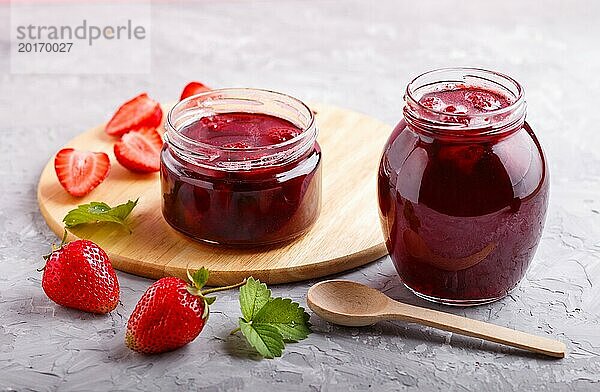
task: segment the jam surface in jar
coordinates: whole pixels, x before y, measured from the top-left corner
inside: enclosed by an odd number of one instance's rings
[[[182,134],[194,140],[215,146],[234,149],[243,149],[268,146],[284,142],[292,139],[303,131],[287,120],[267,114],[255,113],[234,112],[232,113],[222,113],[204,117],[181,129]]]
[[[443,112],[451,114],[458,114],[471,115],[486,113],[507,107],[512,103],[512,99],[504,94],[480,87],[461,85],[455,85],[454,88],[430,92],[426,93],[419,99],[419,103],[425,107],[439,112]],[[473,121],[473,117],[465,117],[466,120]]]
[[[428,92],[411,103],[412,107],[394,130],[385,147],[379,171],[378,185],[380,216],[389,253],[404,284],[416,294],[429,300],[456,305],[471,305],[488,302],[504,297],[523,277],[534,254],[542,232],[548,200],[548,177],[545,159],[538,141],[529,125],[524,120],[524,107],[522,122],[511,123],[508,119],[516,99],[504,92],[466,84],[446,85]],[[504,124],[493,132],[495,123]],[[427,122],[434,117],[437,122]]]
[[[222,245],[247,247],[270,245],[288,241],[297,237],[309,230],[319,216],[321,196],[320,147],[314,139],[307,139],[302,143],[310,143],[299,154],[288,159],[277,156],[271,149],[277,148],[278,154],[285,157],[299,150],[287,151],[283,146],[288,142],[293,143],[304,131],[290,121],[270,114],[242,112],[226,112],[205,115],[179,128],[176,132],[194,145],[199,142],[204,151],[204,159],[190,161],[189,157],[190,151],[181,152],[175,147],[175,143],[165,143],[161,157],[161,176],[163,195],[163,215],[171,226],[197,240]]]

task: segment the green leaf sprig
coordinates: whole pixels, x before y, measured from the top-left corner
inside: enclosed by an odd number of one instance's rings
[[[126,219],[137,204],[139,199],[134,201],[129,200],[128,202],[111,208],[109,205],[103,202],[91,202],[88,204],[79,205],[76,209],[69,211],[63,220],[67,229],[78,225],[91,223],[110,222],[119,224],[131,231],[125,219]]]
[[[271,297],[271,292],[264,283],[251,277],[240,289],[240,295],[239,299],[242,315],[239,321],[239,328],[231,333],[235,333],[240,330],[249,343],[265,358],[272,358],[281,356],[286,343],[299,341],[305,339],[311,332],[310,327],[309,316],[301,306],[289,299]]]

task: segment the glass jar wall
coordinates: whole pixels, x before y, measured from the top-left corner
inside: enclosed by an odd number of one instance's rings
[[[546,161],[540,145],[532,129],[525,120],[526,106],[521,86],[512,78],[492,71],[464,68],[433,70],[416,78],[408,85],[405,96],[404,117],[393,131],[384,149],[379,169],[378,184],[380,216],[387,247],[399,275],[406,286],[420,297],[437,302],[458,305],[474,305],[493,301],[503,297],[518,284],[526,272],[540,239],[547,209],[549,181]]]
[[[276,244],[294,239],[308,231],[318,217],[321,203],[321,151],[316,139],[318,131],[312,111],[299,100],[283,94],[256,89],[222,89],[200,94],[181,101],[169,113],[166,124],[165,143],[161,156],[161,177],[163,200],[162,208],[165,219],[174,228],[196,240],[228,246],[259,246]]]

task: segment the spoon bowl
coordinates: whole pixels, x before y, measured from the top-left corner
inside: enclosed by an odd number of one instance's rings
[[[398,320],[416,323],[448,331],[459,334],[478,338],[557,358],[564,357],[566,347],[562,342],[459,316],[403,303],[394,300],[377,290],[356,282],[345,280],[330,280],[315,284],[307,292],[307,304],[312,311],[325,320],[335,324],[347,326],[364,326],[371,325],[384,320]]]
[[[374,324],[380,321],[380,317],[385,311],[389,304],[390,298],[376,289],[355,282],[344,280],[336,280],[334,284],[325,284],[328,282],[322,282],[312,286],[309,290],[307,296],[307,302],[309,307],[318,315],[322,318],[329,321],[335,318],[335,323],[340,325],[351,326],[365,326]]]

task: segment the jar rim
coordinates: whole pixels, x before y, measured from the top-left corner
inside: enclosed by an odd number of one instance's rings
[[[179,102],[170,109],[165,122],[165,144],[181,159],[197,166],[228,171],[245,171],[263,167],[285,165],[298,159],[314,148],[318,132],[313,111],[302,101],[289,95],[265,89],[245,88],[225,88],[212,90],[191,96]],[[291,122],[300,130],[298,134],[287,140],[273,144],[244,148],[228,147],[197,140],[185,135],[182,131],[185,127],[202,118],[221,113],[232,113],[235,112],[266,114],[281,118]]]
[[[476,67],[446,67],[432,70],[422,73],[410,81],[406,88],[404,98],[407,104],[404,109],[404,113],[406,121],[417,128],[432,133],[443,131],[444,136],[466,138],[465,134],[452,132],[467,129],[471,131],[469,137],[503,133],[510,129],[514,129],[523,122],[526,114],[526,103],[522,86],[514,78],[499,72]],[[501,90],[511,98],[510,104],[502,108],[491,110],[481,113],[449,113],[426,106],[420,102],[419,91],[440,84],[459,86],[487,87]]]
[[[272,90],[255,88],[237,88],[226,88],[214,89],[188,97],[174,105],[169,111],[166,118],[166,122],[169,128],[177,132],[178,137],[191,144],[200,147],[227,152],[235,152],[244,151],[248,152],[257,151],[264,151],[272,149],[279,149],[297,143],[303,139],[310,136],[309,130],[315,126],[315,117],[313,111],[302,101],[290,95]],[[302,132],[289,139],[279,143],[245,148],[228,147],[220,146],[196,140],[185,135],[180,132],[181,127],[176,128],[172,117],[175,109],[200,98],[204,98],[221,93],[243,93],[247,93],[251,92],[265,93],[277,97],[281,97],[297,104],[306,110],[309,116],[308,125],[304,127],[300,128]]]
[[[461,117],[461,116],[472,117],[498,115],[512,111],[516,107],[522,104],[525,99],[522,86],[513,78],[503,73],[478,67],[443,67],[424,72],[412,79],[408,84],[406,88],[406,95],[420,107],[432,113],[443,115],[447,115],[448,113],[425,106],[414,97],[414,87],[420,79],[437,74],[442,74],[448,72],[463,72],[465,77],[473,76],[480,77],[476,75],[470,75],[470,73],[480,73],[484,75],[496,76],[510,83],[517,90],[517,95],[513,97],[515,100],[505,107],[488,111],[484,113],[452,113],[452,116]],[[437,82],[462,82],[460,81],[452,81],[440,80]]]

